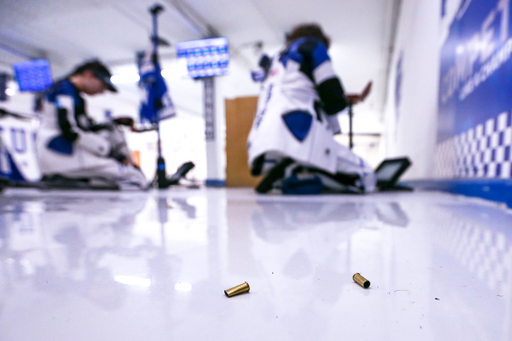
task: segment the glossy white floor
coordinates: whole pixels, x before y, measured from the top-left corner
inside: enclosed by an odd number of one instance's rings
[[[361,196],[332,196],[300,197],[258,196],[249,189],[175,189],[163,192],[131,193],[61,191],[52,192],[12,189],[0,194],[0,340],[9,341],[196,340],[483,340],[512,340],[512,214],[504,208],[484,201],[436,193],[402,193]],[[230,298],[224,296],[224,290],[245,281],[251,285],[250,293]],[[371,281],[371,288],[364,289],[353,282],[352,275],[358,271]]]

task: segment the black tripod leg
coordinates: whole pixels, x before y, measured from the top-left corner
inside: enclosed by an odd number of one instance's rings
[[[284,172],[287,166],[293,163],[293,160],[287,157],[274,167],[257,186],[255,189],[257,193],[262,193],[260,194],[266,193],[271,190],[274,182],[280,179],[284,176]]]

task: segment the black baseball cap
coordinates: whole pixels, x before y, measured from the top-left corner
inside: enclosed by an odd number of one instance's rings
[[[71,75],[80,74],[87,70],[90,70],[96,78],[100,79],[104,84],[108,90],[113,92],[117,92],[117,89],[111,81],[112,74],[109,70],[104,64],[97,60],[93,60],[80,65],[73,71]]]

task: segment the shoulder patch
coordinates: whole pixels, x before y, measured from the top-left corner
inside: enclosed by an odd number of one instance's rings
[[[330,59],[328,55],[327,50],[324,44],[320,42],[316,46],[312,53],[313,70],[314,69],[315,69],[320,65],[326,61],[329,61]]]
[[[294,137],[301,142],[306,138],[311,128],[313,117],[309,112],[305,111],[292,111],[282,115],[283,120],[285,124]]]

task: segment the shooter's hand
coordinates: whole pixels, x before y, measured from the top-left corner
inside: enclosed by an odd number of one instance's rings
[[[134,164],[133,163],[130,157],[128,157],[124,158],[121,162],[120,160],[121,164],[122,164],[126,166],[130,165]]]
[[[347,100],[353,104],[354,105],[364,101],[371,91],[372,85],[372,81],[370,81],[366,86],[363,91],[359,94],[347,94],[346,96]]]
[[[133,162],[130,156],[127,156],[121,153],[115,151],[111,151],[110,155],[108,156],[116,160],[123,165],[127,166],[133,164]]]

